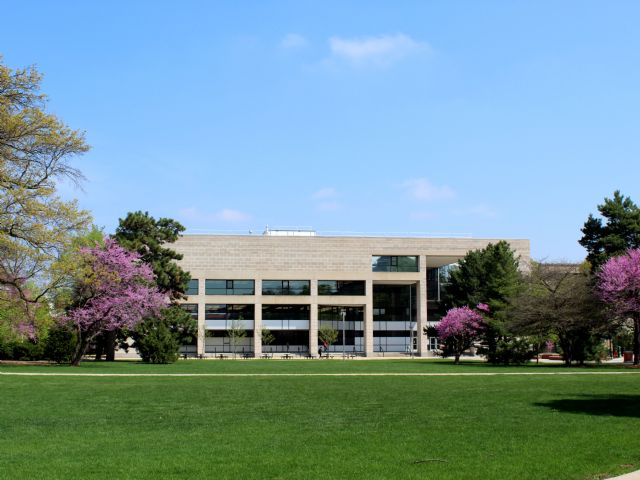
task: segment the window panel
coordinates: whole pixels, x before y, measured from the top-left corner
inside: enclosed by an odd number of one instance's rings
[[[419,265],[418,256],[372,256],[372,272],[419,272]]]
[[[318,280],[318,295],[341,295],[360,296],[365,295],[365,281],[349,281],[327,280]]]
[[[188,283],[188,284],[186,292],[187,295],[198,295],[199,293],[199,283],[198,279],[191,279]]]

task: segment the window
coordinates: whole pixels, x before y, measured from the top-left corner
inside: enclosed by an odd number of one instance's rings
[[[207,279],[205,282],[205,293],[208,295],[254,295],[255,291],[255,284],[254,280],[215,280]]]
[[[186,292],[187,295],[198,295],[199,293],[199,283],[198,279],[193,279],[189,280]]]
[[[262,305],[262,314],[263,320],[310,320],[310,305]]]
[[[419,267],[418,256],[372,256],[372,272],[419,272]]]
[[[198,304],[181,304],[180,307],[191,315],[192,318],[196,320],[198,319]]]
[[[310,295],[310,280],[262,280],[262,295]]]
[[[365,295],[365,281],[349,281],[327,280],[318,280],[318,295],[338,295],[342,296],[347,295],[360,296]]]
[[[255,316],[255,305],[251,304],[205,304],[205,320],[253,320]]]

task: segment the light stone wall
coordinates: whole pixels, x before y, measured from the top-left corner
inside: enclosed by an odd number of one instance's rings
[[[263,304],[311,304],[310,341],[310,352],[314,354],[317,335],[317,305],[361,305],[365,307],[364,342],[366,355],[373,355],[373,283],[417,283],[418,303],[418,333],[426,324],[426,268],[454,263],[469,251],[486,247],[490,243],[496,243],[500,239],[367,237],[335,237],[313,236],[306,237],[195,235],[184,235],[171,247],[185,256],[178,264],[199,281],[199,295],[190,297],[187,303],[198,303],[199,327],[198,352],[203,353],[204,337],[204,309],[206,303],[256,303],[255,336],[255,354],[260,354],[261,311],[259,307]],[[252,279],[256,281],[256,296],[227,295],[223,296],[205,295],[205,279]],[[311,296],[261,296],[261,281],[270,279],[311,280]],[[371,262],[374,255],[418,255],[420,263],[420,272],[372,272]],[[317,280],[364,280],[366,284],[366,296],[317,296]],[[520,269],[527,270],[530,260],[530,240],[507,240],[520,260]],[[427,336],[419,334],[418,355],[427,355]]]

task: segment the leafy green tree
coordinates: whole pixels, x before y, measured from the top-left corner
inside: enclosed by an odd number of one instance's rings
[[[134,346],[145,363],[173,363],[178,359],[180,346],[191,342],[192,338],[197,335],[197,321],[187,312],[180,307],[175,305],[166,309],[157,317],[147,318],[137,326],[131,334],[134,341]]]
[[[90,215],[85,211],[79,210],[75,201],[63,201],[57,193],[57,184],[63,180],[78,184],[82,179],[82,174],[69,163],[73,157],[84,153],[89,149],[82,132],[68,128],[55,116],[45,111],[47,98],[40,92],[41,74],[34,68],[12,70],[3,64],[0,56],[0,304],[21,304],[26,322],[31,321],[35,312],[33,308],[66,280],[50,268],[68,246],[74,235],[85,230],[90,222]]]
[[[446,289],[445,301],[449,306],[458,307],[467,306],[472,308],[479,304],[484,304],[488,305],[490,313],[485,316],[484,343],[485,341],[489,356],[496,351],[498,339],[506,337],[509,333],[506,327],[507,313],[510,298],[517,293],[520,287],[521,274],[518,270],[518,260],[507,242],[501,240],[495,244],[489,244],[483,249],[468,252],[463,259],[459,261],[458,268],[452,270],[450,274],[450,282]]]
[[[151,266],[156,277],[156,283],[161,292],[168,294],[172,301],[184,298],[190,275],[177,265],[176,260],[181,260],[184,256],[165,246],[166,244],[175,242],[185,229],[179,222],[166,218],[155,219],[146,212],[137,211],[129,214],[124,218],[119,220],[119,224],[114,235],[115,240],[123,247],[140,255],[142,260]]]
[[[44,350],[44,357],[57,363],[70,363],[77,348],[77,333],[68,325],[57,325],[49,330],[45,343]]]
[[[232,320],[227,330],[227,334],[232,348],[232,352],[235,358],[237,353],[237,349],[242,341],[242,339],[246,337],[247,333],[243,320],[242,316],[238,319]]]
[[[321,342],[328,347],[337,341],[338,335],[338,331],[333,328],[329,326],[321,326],[318,330],[318,337]]]
[[[588,263],[582,265],[532,262],[530,272],[524,278],[522,290],[512,299],[509,328],[517,335],[532,335],[537,337],[556,338],[567,367],[573,362],[583,363],[594,347],[601,342],[602,336],[609,333],[608,324],[602,316],[600,305],[593,292]]]
[[[275,337],[271,331],[267,328],[263,328],[261,332],[262,345],[268,345],[272,344],[275,340]]]
[[[591,265],[593,271],[597,271],[604,262],[611,257],[622,254],[630,248],[640,248],[640,209],[630,198],[626,197],[616,190],[612,199],[605,198],[604,203],[597,206],[601,219],[590,214],[581,230],[583,235],[579,242],[587,251],[587,260]]]

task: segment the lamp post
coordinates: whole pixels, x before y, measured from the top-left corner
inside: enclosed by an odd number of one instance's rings
[[[346,353],[345,332],[345,327],[346,311],[343,307],[340,312],[342,319],[342,333],[343,353],[343,359],[346,358]]]

